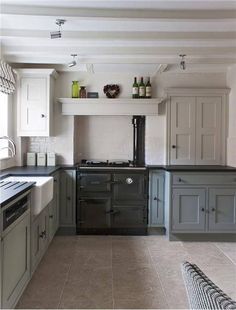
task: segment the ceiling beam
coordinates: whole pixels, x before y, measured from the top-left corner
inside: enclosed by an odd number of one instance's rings
[[[126,40],[168,40],[172,39],[177,40],[219,40],[236,39],[236,31],[214,32],[164,32],[166,31],[161,32],[157,30],[152,32],[148,31],[130,32],[112,31],[69,31],[63,30],[63,39],[94,40],[115,40],[119,39]],[[0,38],[26,38],[24,39],[33,38],[49,38],[49,30],[39,30],[17,29],[7,29],[1,28]]]
[[[144,9],[103,9],[70,8],[66,7],[46,7],[42,6],[10,5],[2,4],[1,10],[2,14],[21,15],[47,16],[51,16],[60,17],[60,16],[67,17],[92,18],[103,18],[133,19],[131,18],[140,19],[198,19],[232,19],[236,17],[236,10],[196,10],[174,10]]]

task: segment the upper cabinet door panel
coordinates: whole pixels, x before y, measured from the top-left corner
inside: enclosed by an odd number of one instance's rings
[[[196,110],[196,164],[204,165],[205,164],[221,164],[221,119],[222,101],[221,97],[197,97]]]
[[[21,96],[20,100],[21,104],[20,114],[21,113],[20,121],[21,130],[43,132],[47,129],[47,78],[21,78]]]
[[[195,164],[195,105],[196,97],[171,97],[171,137],[170,141],[171,145],[171,154],[170,158],[171,164]]]

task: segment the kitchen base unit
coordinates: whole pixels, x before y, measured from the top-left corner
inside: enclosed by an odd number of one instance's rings
[[[14,308],[26,286],[30,279],[30,203],[29,192],[23,194],[7,205],[2,210],[1,219],[3,226],[3,230],[1,236],[1,264],[2,276],[1,281],[2,287],[1,292],[1,309],[10,309]]]
[[[231,240],[236,241],[236,173],[212,172],[166,172],[166,189],[165,193],[166,209],[166,228],[170,240],[211,240],[215,239],[216,241]]]
[[[147,232],[147,179],[148,179],[146,170],[132,168],[127,170],[120,169],[120,170],[111,169],[106,171],[97,169],[91,170],[82,169],[78,171],[77,176],[77,234],[112,234],[135,235],[145,235]]]

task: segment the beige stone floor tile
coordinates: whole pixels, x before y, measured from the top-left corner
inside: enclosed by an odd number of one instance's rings
[[[129,268],[135,265],[135,266],[139,265],[140,267],[144,265],[144,266],[148,264],[152,264],[152,261],[148,251],[128,250],[123,249],[121,250],[112,250],[112,266],[114,267],[119,266],[123,266],[123,268]]]
[[[183,279],[181,273],[180,275],[176,275],[176,274],[172,276],[168,275],[169,276],[159,274],[159,278],[165,293],[167,297],[167,301],[170,308],[173,309],[188,309],[188,301]]]
[[[58,299],[54,300],[48,299],[50,300],[43,298],[45,299],[38,299],[34,300],[26,298],[21,298],[17,305],[16,304],[16,309],[58,309]]]
[[[142,267],[138,266],[129,269],[119,268],[113,268],[113,295],[116,300],[120,299],[134,299],[138,297],[149,294],[153,296],[158,296],[159,293],[161,298],[163,297],[163,293],[158,277],[154,268],[154,266],[147,265],[146,267]]]
[[[146,294],[148,295],[137,296],[136,298],[122,299],[124,298],[115,299],[114,302],[114,308],[117,309],[168,309],[168,305],[164,296],[159,296],[161,295],[155,296],[156,295]]]
[[[112,291],[112,287],[111,283],[106,281],[102,278],[96,280],[96,277],[87,279],[85,276],[83,280],[77,281],[68,281],[65,285],[60,301],[59,308],[72,308],[89,309],[98,308],[102,309],[107,308],[112,308],[113,306]]]
[[[83,266],[85,267],[72,268],[70,271],[68,277],[68,281],[71,282],[79,282],[84,283],[85,286],[89,286],[92,282],[93,285],[94,283],[99,285],[99,283],[103,283],[101,284],[104,285],[112,286],[112,268],[96,267],[91,267]]]

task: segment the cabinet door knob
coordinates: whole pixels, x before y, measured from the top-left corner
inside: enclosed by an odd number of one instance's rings
[[[201,208],[201,211],[204,212],[205,210],[205,208]]]
[[[212,210],[213,213],[215,210],[214,206],[211,210]]]
[[[41,118],[45,118],[47,116],[45,114],[41,114]]]
[[[158,198],[156,197],[154,197],[153,200],[158,200]]]
[[[182,179],[180,178],[179,177],[178,182],[182,182]]]
[[[68,196],[67,195],[67,200],[70,201],[72,199]]]
[[[175,149],[176,147],[176,145],[172,145],[172,149]]]
[[[49,218],[52,219],[53,217],[53,215],[50,215]]]

